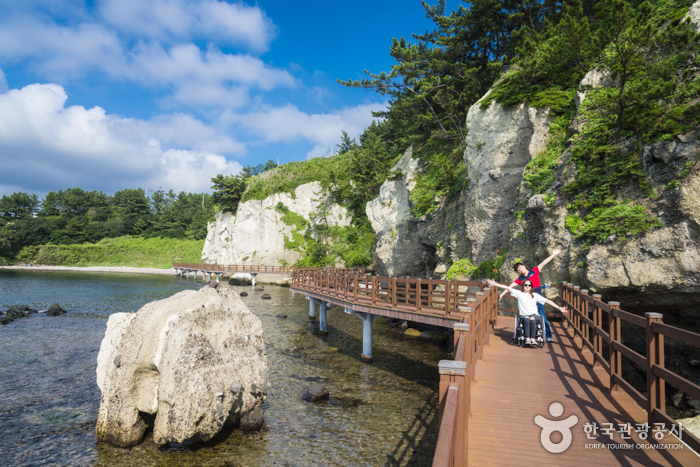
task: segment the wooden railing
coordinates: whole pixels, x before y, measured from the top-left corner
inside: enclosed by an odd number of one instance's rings
[[[454,360],[442,360],[439,365],[440,378],[439,395],[440,432],[432,466],[443,467],[467,464],[468,444],[468,419],[470,411],[470,387],[474,378],[474,369],[477,361],[483,358],[483,353],[494,328],[498,314],[498,291],[494,288],[485,287],[482,281],[460,281],[382,277],[368,275],[358,270],[295,269],[292,273],[292,287],[299,290],[311,292],[357,304],[414,313],[455,317],[454,332]]]
[[[305,268],[292,270],[292,287],[364,305],[387,308],[402,311],[443,316],[461,316],[459,306],[466,306],[468,298],[477,296],[475,292],[469,292],[470,288],[483,289],[483,283],[478,281],[456,281],[383,277],[366,274],[361,270],[335,270],[316,268]]]
[[[619,302],[604,303],[598,294],[589,295],[589,291],[565,282],[562,288],[562,299],[572,313],[565,319],[573,329],[576,343],[582,350],[593,352],[594,367],[608,372],[610,377],[610,390],[613,395],[623,390],[642,407],[647,410],[649,426],[653,427],[655,423],[663,423],[669,426],[676,423],[665,411],[665,383],[668,383],[695,399],[700,400],[700,387],[683,377],[665,368],[664,353],[664,336],[668,337],[695,347],[700,347],[700,334],[663,324],[661,313],[648,313],[642,317],[620,309]],[[646,369],[647,389],[646,395],[641,393],[621,376],[622,355]],[[622,321],[644,328],[646,332],[646,357],[640,354],[622,343]],[[690,432],[684,431],[682,435],[683,441],[696,452],[700,452],[700,440]],[[603,353],[604,345],[608,350],[608,360]]]
[[[222,265],[198,263],[173,263],[173,268],[184,269],[207,271],[226,272],[257,273],[290,273],[294,268],[290,266],[273,266],[251,265]]]

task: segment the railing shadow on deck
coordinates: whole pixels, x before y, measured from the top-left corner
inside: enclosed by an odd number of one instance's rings
[[[568,339],[573,343],[573,336],[564,329],[560,328],[565,336],[557,335],[557,328],[552,328],[555,340],[563,343],[556,348],[563,349],[568,348],[574,350],[576,360],[567,352],[557,353],[554,348],[549,352],[552,360],[552,370],[559,378],[566,390],[562,396],[567,398],[576,404],[585,418],[584,423],[594,423],[601,427],[603,423],[619,422],[624,423],[629,423],[634,421],[633,415],[628,412],[613,395],[609,394],[604,398],[615,410],[605,409],[604,405],[592,391],[589,386],[595,386],[604,391],[605,385],[600,373],[596,371],[586,358],[581,350],[573,346],[564,346],[563,342]],[[640,462],[644,465],[662,465],[655,462],[642,450],[611,449],[610,452],[622,466]],[[617,443],[612,436],[606,436],[601,431],[601,437],[598,441],[604,444]],[[668,451],[658,450],[667,459],[670,465],[674,465],[675,460]],[[577,381],[578,392],[571,383],[571,379]],[[579,370],[582,366],[588,375],[582,374]],[[592,384],[579,384],[583,381],[591,380]],[[591,410],[594,409],[601,414],[597,417]],[[567,364],[569,368],[564,368],[563,364]],[[585,393],[581,394],[580,389]],[[634,444],[633,440],[629,441]]]
[[[642,317],[620,309],[620,303],[612,301],[608,303],[603,302],[599,294],[589,295],[588,290],[564,282],[562,286],[562,300],[569,308],[572,314],[564,321],[565,328],[581,357],[585,351],[591,355],[593,363],[588,366],[594,374],[598,373],[609,376],[609,392],[612,401],[616,394],[626,393],[641,407],[647,411],[647,424],[652,427],[659,422],[669,426],[676,424],[674,420],[665,412],[665,387],[667,383],[700,401],[700,386],[665,368],[665,358],[664,337],[666,336],[696,348],[700,348],[700,334],[663,324],[663,315],[656,313],[647,313]],[[647,390],[645,395],[641,393],[622,377],[622,356],[647,369]],[[642,355],[623,344],[621,321],[644,328],[646,332],[646,356]],[[681,440],[696,452],[700,452],[700,439],[687,431],[683,431]],[[608,358],[604,357],[603,347],[608,347]],[[668,453],[664,450],[663,455],[668,458]]]

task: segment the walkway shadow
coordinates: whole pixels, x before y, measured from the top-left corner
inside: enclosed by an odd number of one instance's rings
[[[387,455],[387,466],[398,466],[402,465],[419,467],[431,464],[437,442],[439,431],[439,417],[438,394],[434,393],[426,402],[416,415],[408,428],[401,433],[401,437],[398,443],[392,452]],[[420,439],[416,445],[416,440],[420,435]]]
[[[576,404],[585,418],[581,423],[595,423],[599,426],[603,423],[614,423],[616,428],[621,423],[635,423],[635,419],[609,391],[608,386],[602,378],[608,374],[600,370],[594,370],[587,355],[573,345],[573,338],[570,333],[559,324],[552,326],[553,335],[555,342],[548,350],[552,360],[553,370],[558,376],[566,390],[565,396]],[[667,450],[656,450],[659,454],[663,456],[668,464],[660,464],[652,460],[644,450],[636,449],[611,449],[610,451],[621,465],[627,465],[640,463],[645,466],[668,465],[681,465]],[[622,440],[616,432],[611,438],[599,431],[598,442],[605,444],[637,444],[634,439],[628,441]],[[603,397],[593,393],[594,388],[598,388],[602,392]],[[608,403],[614,410],[605,408]],[[601,413],[595,416],[594,411]]]

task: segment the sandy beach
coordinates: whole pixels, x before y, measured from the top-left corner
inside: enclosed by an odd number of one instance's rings
[[[133,274],[147,274],[170,275],[176,275],[176,271],[172,268],[165,269],[151,268],[123,267],[109,267],[103,266],[81,267],[51,266],[45,265],[39,265],[35,266],[4,266],[3,269],[9,269],[35,271],[67,271],[90,272],[124,273]]]

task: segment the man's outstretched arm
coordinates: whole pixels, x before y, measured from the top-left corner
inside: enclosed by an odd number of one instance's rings
[[[561,250],[557,249],[555,249],[552,255],[551,255],[540,263],[538,266],[538,270],[541,272],[543,267],[547,265],[554,257],[560,253],[561,253]]]

